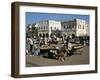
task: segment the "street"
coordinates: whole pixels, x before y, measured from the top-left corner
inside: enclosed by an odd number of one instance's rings
[[[55,59],[48,58],[40,56],[34,56],[26,55],[26,67],[30,67],[43,66],[56,66],[60,65],[58,66],[63,65],[78,65],[85,64],[89,64],[89,46],[83,46],[85,47],[81,48],[81,54],[75,54],[71,56],[67,56],[65,61],[62,62],[62,61]]]

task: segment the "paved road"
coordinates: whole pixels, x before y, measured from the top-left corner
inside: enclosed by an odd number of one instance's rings
[[[76,65],[85,64],[89,64],[89,46],[86,46],[82,48],[82,53],[80,54],[76,54],[65,58],[67,59],[63,62],[59,60],[47,58],[45,58],[41,56],[31,56],[27,55],[26,58],[26,67],[30,67],[41,66],[51,66],[64,65]]]

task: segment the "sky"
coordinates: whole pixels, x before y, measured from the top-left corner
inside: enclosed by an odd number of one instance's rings
[[[32,24],[37,23],[44,20],[56,20],[63,21],[75,19],[81,19],[86,20],[87,23],[89,23],[90,16],[88,15],[84,15],[70,14],[60,14],[56,13],[58,14],[54,13],[41,13],[31,12],[27,12],[25,13],[26,19],[26,27],[28,24]]]

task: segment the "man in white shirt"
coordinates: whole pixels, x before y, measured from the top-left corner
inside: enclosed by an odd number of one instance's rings
[[[73,54],[72,47],[73,49],[73,44],[70,42],[68,42],[68,47],[69,55],[72,55]]]

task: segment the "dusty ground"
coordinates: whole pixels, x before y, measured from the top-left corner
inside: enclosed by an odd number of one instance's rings
[[[27,55],[26,58],[26,67],[30,67],[39,66],[50,66],[63,65],[76,65],[85,64],[89,64],[89,46],[86,46],[82,48],[82,53],[81,54],[77,54],[70,56],[66,57],[66,60],[63,62],[59,60],[47,58],[45,58],[41,56],[31,56]]]

